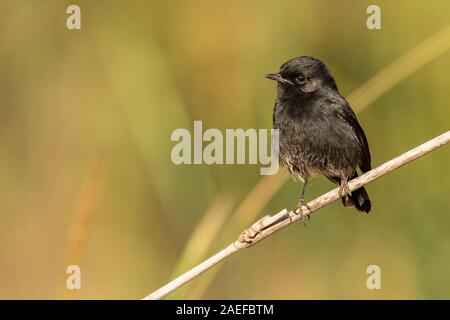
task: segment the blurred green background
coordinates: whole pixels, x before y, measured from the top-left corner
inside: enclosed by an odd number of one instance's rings
[[[344,97],[350,94],[379,71],[428,38],[446,28],[450,21],[450,1],[274,1],[270,0],[86,1],[29,1],[0,2],[0,215],[0,299],[109,298],[139,299],[166,283],[171,278],[203,259],[196,243],[208,244],[203,253],[210,254],[230,242],[257,217],[295,206],[300,186],[290,179],[269,199],[267,204],[248,221],[228,228],[226,221],[261,179],[258,165],[175,166],[170,159],[170,134],[175,128],[192,128],[193,120],[202,120],[204,128],[270,128],[275,91],[274,83],[264,78],[265,73],[276,71],[285,60],[300,55],[313,55],[328,64]],[[168,298],[283,299],[450,298],[450,242],[449,231],[450,153],[447,146],[367,186],[374,207],[371,215],[365,215],[343,208],[339,201],[315,214],[306,229],[300,223],[227,260],[214,274],[210,271]],[[369,139],[374,166],[450,129],[450,54],[445,52],[386,92],[357,115]],[[65,269],[69,263],[80,264],[82,289],[71,293],[64,289]],[[382,11],[382,31],[366,29],[367,5],[378,4]],[[66,7],[71,4],[81,5],[82,30],[66,29]],[[373,263],[382,267],[382,290],[368,290],[366,268]],[[334,186],[323,178],[314,179],[305,197],[311,200]],[[210,219],[203,230],[190,250],[184,248],[205,214]]]

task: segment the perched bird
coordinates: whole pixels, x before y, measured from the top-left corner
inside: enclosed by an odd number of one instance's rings
[[[340,185],[339,193],[342,198],[342,202],[346,207],[355,206],[357,210],[368,213],[372,207],[366,190],[362,187],[352,192],[348,189],[348,181],[358,176],[357,167],[363,172],[369,171],[371,167],[371,158],[368,144],[365,134],[348,102],[340,95],[334,79],[330,72],[324,63],[315,58],[307,56],[301,56],[288,61],[282,65],[278,73],[266,74],[267,78],[277,81],[277,95],[273,112],[273,127],[279,130],[279,159],[282,166],[286,167],[294,179],[303,181],[303,188],[300,195],[296,212],[301,214],[303,206],[307,206],[304,197],[307,183],[312,176],[323,175],[333,182]]]

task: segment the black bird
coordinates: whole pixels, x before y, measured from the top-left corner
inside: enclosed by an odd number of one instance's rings
[[[315,58],[307,56],[301,56],[288,61],[282,65],[278,73],[265,75],[269,78],[278,82],[277,96],[273,113],[273,127],[279,130],[279,159],[282,166],[286,167],[294,179],[303,181],[303,187],[298,204],[297,213],[302,212],[302,207],[307,206],[304,197],[307,183],[310,178],[316,175],[323,175],[333,182],[340,185],[340,196],[345,207],[355,206],[357,210],[368,213],[372,207],[366,190],[362,187],[350,193],[347,181],[357,177],[357,166],[363,172],[371,171],[371,158],[368,144],[365,134],[348,102],[340,95],[334,79],[330,72],[324,63]]]

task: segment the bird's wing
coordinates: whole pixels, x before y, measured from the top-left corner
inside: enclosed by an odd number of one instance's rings
[[[350,125],[359,141],[362,148],[361,157],[359,165],[360,169],[364,172],[371,170],[371,157],[368,144],[367,139],[364,132],[357,119],[355,114],[346,100],[342,99],[344,101],[340,101],[340,103],[334,103],[335,111],[337,111],[338,116]]]

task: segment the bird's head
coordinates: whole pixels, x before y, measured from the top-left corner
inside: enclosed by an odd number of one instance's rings
[[[319,60],[315,58],[307,56],[301,56],[285,62],[280,68],[279,73],[271,73],[266,75],[266,78],[277,81],[278,85],[279,94],[288,97],[303,97],[308,96],[323,89],[331,89],[337,91],[337,87],[334,79],[325,64]]]

